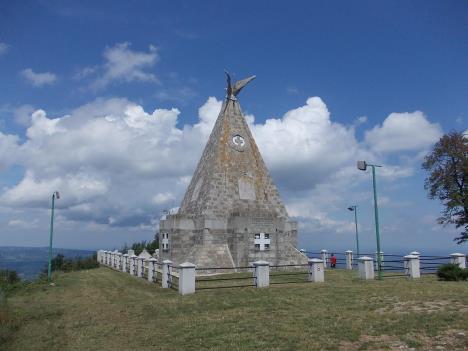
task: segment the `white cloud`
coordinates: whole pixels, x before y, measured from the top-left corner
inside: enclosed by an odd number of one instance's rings
[[[9,49],[9,45],[5,44],[7,43],[0,42],[0,56],[1,56],[7,53]]]
[[[80,204],[107,193],[108,187],[105,181],[86,174],[67,174],[63,177],[57,176],[53,178],[37,180],[32,171],[27,171],[24,177],[18,185],[5,191],[0,198],[0,202],[7,203],[12,206],[33,207],[47,207],[49,204],[50,197],[53,192],[60,189],[66,195],[60,202],[64,201],[66,205],[71,204]]]
[[[0,131],[0,171],[6,169],[17,161],[16,156],[18,150],[19,142],[19,137],[15,135],[4,134]]]
[[[355,126],[358,126],[367,122],[368,119],[367,116],[361,116],[357,118],[356,119],[354,123]]]
[[[139,105],[122,98],[98,99],[73,110],[66,116],[51,118],[42,110],[36,110],[31,115],[25,141],[21,143],[17,136],[0,134],[0,167],[7,168],[15,163],[26,170],[21,181],[3,190],[0,196],[0,207],[20,210],[26,208],[48,209],[52,191],[60,190],[62,198],[57,202],[61,215],[71,225],[90,224],[99,226],[135,228],[147,230],[154,229],[162,209],[178,206],[221,108],[222,102],[211,96],[199,109],[197,124],[179,126],[179,109],[157,109],[148,113]],[[246,116],[263,157],[281,191],[291,215],[300,219],[304,229],[315,227],[327,232],[344,233],[350,228],[350,221],[333,218],[332,212],[348,205],[347,200],[361,195],[353,192],[356,184],[370,179],[355,169],[355,160],[360,159],[376,160],[376,156],[355,139],[354,126],[346,126],[332,121],[327,107],[319,97],[312,97],[302,106],[290,110],[282,117],[255,124],[254,116]],[[378,170],[383,180],[410,176],[413,168],[403,165],[391,165]]]
[[[65,217],[73,221],[90,221],[117,226],[134,226],[147,225],[154,219],[157,207],[178,205],[175,199],[181,197],[197,161],[211,128],[204,126],[212,120],[209,116],[211,99],[202,110],[203,119],[199,125],[177,128],[177,120],[180,113],[177,109],[157,109],[150,113],[145,112],[142,107],[124,99],[99,99],[76,109],[66,116],[52,119],[42,110],[35,110],[31,116],[31,125],[26,131],[26,141],[20,145],[17,136],[0,134],[0,166],[7,167],[15,163],[25,168],[26,173],[19,183],[4,190],[0,198],[0,205],[16,208],[48,208],[51,194],[55,189],[61,191],[62,197],[57,203]]]
[[[221,109],[222,105],[222,101],[218,101],[215,97],[209,97],[207,101],[204,105],[200,107],[198,111],[199,117],[199,123],[195,127],[200,129],[203,135],[209,135],[215,123]]]
[[[432,123],[428,121],[423,113],[419,111],[409,113],[392,113],[386,118],[381,126],[375,126],[372,130],[365,132],[365,139],[372,149],[378,152],[418,151],[423,150],[429,147],[439,139],[442,134],[441,127],[436,123]]]
[[[91,67],[85,67],[73,75],[73,79],[77,80],[81,80],[93,75],[94,74],[95,74],[99,67],[97,66],[93,66]]]
[[[35,109],[32,105],[26,104],[18,107],[13,110],[13,117],[16,123],[20,124],[18,125],[29,126],[31,123],[31,115],[35,110]]]
[[[8,221],[8,226],[11,227],[21,229],[33,229],[38,227],[39,223],[40,222],[36,219],[29,221],[21,219],[13,219]]]
[[[167,203],[176,200],[175,196],[173,194],[169,192],[164,192],[166,193],[160,193],[153,197],[153,202],[158,205],[166,204]]]
[[[306,105],[289,111],[280,119],[267,119],[264,124],[256,124],[252,125],[252,131],[262,154],[271,171],[282,185],[286,187],[298,189],[310,188],[327,178],[333,173],[348,165],[353,164],[363,152],[359,149],[359,145],[355,138],[353,128],[348,128],[338,123],[333,123],[330,119],[330,114],[326,106],[318,96],[307,99]]]
[[[78,78],[84,78],[93,74],[99,71],[100,76],[92,82],[91,87],[95,89],[100,89],[104,88],[109,84],[113,82],[130,82],[134,81],[149,82],[158,82],[157,77],[152,73],[148,71],[158,60],[157,48],[152,45],[149,46],[148,52],[130,50],[131,43],[127,42],[119,43],[112,47],[107,47],[104,51],[103,55],[105,62],[99,70],[95,67],[86,67],[78,76]]]
[[[21,72],[22,77],[24,78],[35,87],[42,87],[42,86],[55,83],[57,79],[56,75],[50,72],[38,73],[34,72],[31,68],[27,68],[22,71]]]

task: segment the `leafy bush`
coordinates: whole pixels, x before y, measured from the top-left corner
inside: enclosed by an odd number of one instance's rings
[[[16,271],[12,270],[4,269],[0,269],[0,305],[5,303],[7,295],[11,294],[15,289],[22,285],[22,282]]]
[[[439,280],[450,281],[454,281],[467,280],[468,278],[468,269],[463,269],[458,266],[458,264],[444,264],[438,268],[437,273]]]
[[[20,279],[16,271],[12,270],[5,269],[1,269],[0,272],[0,285],[12,284],[16,283],[20,281]]]
[[[51,270],[54,271],[58,270],[62,270],[64,264],[65,258],[63,254],[57,254],[56,256],[52,258],[51,263]]]

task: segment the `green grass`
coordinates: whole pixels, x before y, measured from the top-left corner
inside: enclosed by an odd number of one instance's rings
[[[320,284],[303,282],[306,275],[280,276],[272,278],[272,282],[288,281],[300,283],[276,284],[267,289],[243,288],[202,290],[193,295],[180,296],[177,292],[107,268],[59,274],[55,278],[55,286],[38,283],[22,288],[8,299],[7,306],[3,307],[4,318],[0,318],[0,333],[4,338],[1,350],[252,350],[348,350],[403,349],[409,347],[424,350],[442,346],[447,350],[468,349],[468,282],[438,282],[434,276],[426,276],[419,280],[411,281],[404,278],[389,278],[384,281],[363,282],[356,279],[356,272],[338,270],[326,271],[326,283]],[[239,284],[250,284],[251,280],[238,280]],[[204,282],[205,286],[224,282]]]

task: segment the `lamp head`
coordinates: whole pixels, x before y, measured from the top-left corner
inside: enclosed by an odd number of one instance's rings
[[[58,191],[55,191],[54,194],[56,198],[56,199],[60,199],[60,195]]]
[[[367,165],[366,161],[357,161],[357,168],[360,170],[365,171],[367,169]]]
[[[352,206],[351,206],[349,207],[348,208],[349,211],[353,211],[356,209]]]

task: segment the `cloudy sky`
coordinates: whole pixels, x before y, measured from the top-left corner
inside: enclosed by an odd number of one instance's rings
[[[377,170],[383,251],[389,252],[428,251],[450,252],[467,250],[452,243],[456,232],[452,227],[444,228],[435,223],[441,209],[437,201],[428,200],[423,187],[425,175],[420,169],[423,157],[444,132],[468,128],[468,4],[464,1],[359,2],[337,1],[330,2],[212,1],[195,2],[119,1],[60,1],[0,2],[0,245],[47,246],[51,193],[58,189],[63,197],[57,201],[55,246],[70,248],[111,248],[154,236],[162,210],[178,207],[217,116],[225,93],[224,68],[240,79],[255,73],[258,78],[241,93],[240,102],[263,156],[291,216],[299,221],[301,247],[317,250],[323,248],[334,250],[354,249],[354,216],[346,207],[357,204],[362,250],[375,251],[371,173],[356,170],[355,162],[361,159],[384,166]]]

